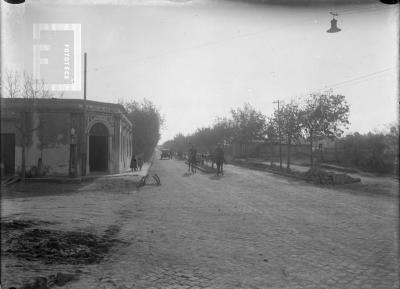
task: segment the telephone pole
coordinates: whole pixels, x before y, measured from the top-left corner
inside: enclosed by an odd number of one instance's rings
[[[87,123],[86,118],[87,120],[86,114],[87,116],[86,97],[87,76],[87,54],[85,51],[84,56],[84,83],[83,81],[84,87],[84,91],[83,112],[83,145],[82,166],[82,170],[81,175],[84,176],[86,175],[86,170],[87,170],[86,166],[87,160],[87,136],[86,129]]]
[[[279,152],[280,164],[280,168],[282,171],[282,150],[281,133],[281,129],[280,112],[280,100],[276,100],[278,101],[274,101],[273,103],[277,103],[278,105],[278,129],[279,147]]]

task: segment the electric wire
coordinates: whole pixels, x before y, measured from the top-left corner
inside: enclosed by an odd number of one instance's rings
[[[369,81],[377,77],[383,76],[391,71],[392,70],[396,68],[398,68],[394,66],[393,67],[389,67],[384,69],[369,73],[350,79],[335,83],[327,85],[318,89],[309,91],[308,94],[316,91],[320,92],[325,91],[329,91],[333,89],[337,89],[346,86],[353,85],[365,82],[365,81]]]
[[[367,13],[372,11],[379,10],[383,8],[393,8],[386,5],[376,4],[373,5],[369,7],[366,7],[354,9],[350,9],[344,10],[335,11],[335,13],[338,13],[340,17],[340,15],[346,15],[357,14],[367,12]]]
[[[178,51],[174,50],[151,56],[129,60],[124,59],[123,62],[140,61],[146,61],[156,59],[165,56],[182,53],[203,48],[210,46],[214,46],[225,42],[232,41],[237,39],[251,37],[268,32],[269,30],[264,31],[253,32],[236,35],[222,39],[207,42],[196,45],[191,46]],[[382,74],[386,73],[395,68],[396,67],[390,67],[385,69],[373,72],[350,79],[341,82],[335,83],[329,85],[325,85],[323,89],[330,88],[328,89],[339,88],[345,86],[361,83],[382,75]],[[347,15],[366,12],[372,12],[378,10],[388,10],[393,8],[385,5],[376,4],[376,5],[354,9],[340,10],[334,12],[340,15]],[[306,18],[277,28],[280,29],[285,29],[297,24],[301,23],[311,21],[316,19],[314,18]],[[115,65],[118,62],[114,62],[109,64],[98,67],[92,68],[96,71],[103,68]],[[320,92],[322,89],[319,89]]]
[[[90,70],[98,71],[100,69],[110,67],[122,62],[125,63],[140,62],[144,62],[155,59],[160,58],[164,56],[173,55],[184,53],[189,51],[196,50],[210,46],[214,46],[223,43],[236,40],[242,38],[252,37],[269,32],[271,29],[266,30],[258,31],[255,32],[245,33],[221,39],[206,42],[188,47],[184,48],[180,50],[172,50],[146,57],[140,58],[127,59],[119,60],[113,62],[105,65],[94,67]],[[386,9],[388,10],[393,8],[389,6],[374,5],[373,7],[369,7],[354,9],[345,10],[339,11],[335,11],[340,15],[346,15],[358,13],[365,10],[371,11],[371,9],[376,10]],[[285,29],[298,24],[310,21],[314,21],[316,18],[305,18],[277,28],[278,29]]]
[[[376,75],[377,75],[388,72],[389,71],[397,67],[390,67],[388,68],[370,73],[360,76],[350,79],[340,82],[328,85],[328,87],[334,88],[334,87],[351,82],[362,80],[368,78],[368,79]]]

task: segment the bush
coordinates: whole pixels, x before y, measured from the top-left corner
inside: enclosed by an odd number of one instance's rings
[[[358,133],[354,133],[345,137],[341,142],[344,159],[345,164],[354,166],[368,171],[380,173],[385,173],[392,172],[395,160],[394,157],[388,157],[388,154],[394,155],[390,137],[381,133],[370,133],[362,135]]]

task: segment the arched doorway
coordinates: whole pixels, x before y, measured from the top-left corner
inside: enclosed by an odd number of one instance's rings
[[[99,171],[108,171],[108,157],[109,153],[108,142],[108,129],[104,124],[100,123],[95,123],[91,128],[89,132],[89,168],[90,172]]]

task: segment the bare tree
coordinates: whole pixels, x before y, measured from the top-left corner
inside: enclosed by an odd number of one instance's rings
[[[23,80],[22,97],[30,99],[45,98],[49,98],[53,96],[52,94],[47,88],[45,84],[44,80],[34,78],[31,74],[24,72],[23,76]]]
[[[8,97],[13,98],[15,98],[20,97],[21,89],[20,84],[20,80],[19,75],[17,71],[7,71],[6,74],[5,79],[6,83],[5,84]]]
[[[5,92],[7,97],[14,98],[21,97],[27,99],[19,109],[20,121],[18,125],[16,126],[21,135],[22,155],[21,174],[22,182],[25,182],[26,172],[26,148],[30,145],[33,131],[37,130],[39,127],[33,127],[33,116],[36,106],[36,99],[41,98],[48,98],[52,97],[52,93],[47,89],[44,80],[35,79],[31,74],[24,72],[21,79],[21,75],[15,71],[10,71],[6,73],[6,90]]]

